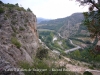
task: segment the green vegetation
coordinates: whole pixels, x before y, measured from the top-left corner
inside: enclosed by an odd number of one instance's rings
[[[51,49],[53,49],[53,45],[54,45],[52,42],[54,34],[54,32],[46,31],[42,31],[44,32],[39,32],[40,36],[39,36],[42,41],[45,42],[46,45]]]
[[[69,47],[68,49],[76,47],[72,45],[69,40],[65,40],[66,45]]]
[[[14,26],[16,23],[15,21],[11,21],[11,22]]]
[[[12,36],[15,37],[16,37],[16,33],[12,33]]]
[[[50,67],[47,63],[46,63],[41,60],[37,59],[36,58],[33,64],[33,65],[30,66],[28,63],[22,62],[20,64],[21,68],[25,69],[26,70],[31,70],[29,71],[24,71],[24,74],[27,75],[77,75],[75,74],[80,75],[81,75],[81,74],[68,71],[54,71],[51,69],[57,69],[55,70],[60,69],[65,69],[65,67],[63,66],[56,67],[53,63]],[[35,70],[40,70],[39,69],[43,71],[37,71]]]
[[[34,75],[34,71],[33,74],[29,69],[31,69],[32,71],[33,65],[31,67],[30,64],[24,61],[25,62],[20,62],[19,65],[20,65],[22,69],[27,70],[25,71],[23,71],[25,75]],[[27,71],[28,69],[29,71]]]
[[[30,8],[28,8],[27,11],[32,12]]]
[[[11,25],[12,29],[15,33],[17,32],[15,27]]]
[[[2,27],[1,23],[0,25],[0,29]]]
[[[75,35],[72,37],[90,37],[90,36],[86,27],[87,26],[85,26],[81,24],[80,24],[79,28]],[[82,32],[83,31],[85,32]]]
[[[13,44],[18,48],[22,47],[21,46],[20,42],[18,41],[16,37],[12,37],[11,40],[12,44]]]
[[[19,29],[20,31],[24,31],[25,29],[24,28],[20,26]]]
[[[4,11],[5,13],[4,8],[0,7],[0,14],[4,13]]]
[[[7,17],[4,17],[4,20],[7,20]]]
[[[69,40],[62,39],[59,37],[57,37],[58,36],[56,32],[52,31],[40,31],[39,34],[40,34],[39,38],[52,50],[57,50],[61,52],[65,50],[66,49],[73,48],[75,47],[71,44],[70,44]],[[53,38],[56,36],[57,38],[58,39],[53,41]]]
[[[72,40],[74,40],[84,43],[86,42],[80,39],[74,38],[70,38]]]
[[[16,10],[21,11],[27,11],[22,7],[15,7]]]
[[[14,5],[19,6],[19,4],[17,3]]]
[[[24,24],[25,28],[27,25],[28,24]]]
[[[38,29],[39,32],[44,31],[49,31],[54,32],[54,30],[44,29]]]
[[[39,37],[44,43],[45,41],[45,44],[49,47],[51,47],[53,36],[53,32],[45,31],[41,32],[39,32],[40,36]]]
[[[84,16],[84,20],[82,24],[85,26],[86,26],[86,27],[90,33],[91,38],[94,38],[94,41],[91,48],[92,50],[93,51],[98,54],[100,54],[100,50],[97,52],[95,52],[94,46],[95,48],[100,38],[97,37],[100,37],[100,28],[99,30],[100,26],[100,8],[99,4],[100,6],[100,1],[99,0],[95,1],[97,0],[87,0],[89,1],[83,0],[76,0],[82,5],[88,5],[89,3],[89,11],[88,12],[84,12],[83,14]],[[95,9],[96,7],[96,11]]]
[[[100,59],[100,55],[95,56],[92,52],[92,50],[88,49],[84,49],[86,50],[77,50],[68,54],[67,53],[67,57],[69,57],[73,59],[76,59],[77,60],[86,62],[92,64],[92,65],[88,67],[92,69],[94,68],[92,67],[100,68],[99,66],[100,64],[99,65]],[[97,65],[97,63],[98,63],[98,64]]]
[[[48,49],[40,47],[39,46],[37,53],[36,52],[36,57],[41,60],[44,58],[47,58],[48,53]]]
[[[80,36],[82,37],[74,37],[68,38],[72,40],[74,44],[78,45],[85,44],[91,45],[92,44],[90,38],[91,37],[86,37]]]
[[[98,0],[97,1],[93,0],[76,0],[79,1],[81,3],[86,4],[90,4],[90,8],[89,6],[90,11],[88,12],[82,13],[85,15],[79,14],[80,13],[76,14],[73,14],[73,15],[66,18],[53,20],[48,21],[44,21],[39,24],[38,29],[47,29],[57,31],[61,34],[66,35],[64,36],[68,37],[76,42],[77,42],[80,44],[78,45],[85,44],[88,46],[92,45],[91,40],[86,39],[86,40],[81,39],[78,37],[86,38],[86,37],[90,38],[90,36],[95,39],[95,41],[91,48],[92,49],[86,48],[83,50],[82,49],[74,51],[75,52],[69,52],[71,53],[67,54],[68,57],[78,60],[90,63],[93,65],[89,66],[89,68],[93,69],[94,67],[96,68],[100,68],[99,65],[100,67],[100,52],[99,50],[99,55],[97,55],[97,54],[93,52],[93,50],[97,43],[100,38],[97,37],[100,37],[100,1]],[[73,48],[73,46],[71,47],[69,42],[68,40],[64,40],[60,39],[57,37],[58,39],[53,42],[53,40],[52,42],[54,36],[56,35],[54,33],[53,37],[50,35],[48,31],[42,32],[44,31],[40,31],[40,38],[50,49],[54,50],[54,49],[59,51],[62,53],[60,54],[66,55],[63,51],[65,50],[63,49]],[[59,45],[58,42],[61,41],[62,43],[62,45]],[[81,23],[83,19],[84,19],[83,24],[78,24]],[[94,8],[97,8],[97,10],[94,10]],[[67,35],[68,33],[69,31],[69,35]],[[84,18],[82,17],[84,16]],[[96,64],[97,63],[99,64]]]
[[[90,72],[86,71],[82,74],[85,75],[94,75]]]
[[[4,8],[7,7],[10,13],[13,13],[15,8],[17,10],[20,11],[26,11],[23,7],[19,7],[18,3],[14,4],[16,5],[12,4],[8,4],[10,3],[5,4],[1,1],[0,0],[0,5],[1,3],[3,7],[0,7],[0,14],[3,13],[4,13]]]
[[[12,8],[8,8],[9,13],[13,13],[13,12]]]
[[[58,31],[58,28],[59,30],[62,25],[58,25],[54,24],[56,25],[48,24],[43,26],[42,25],[38,26],[38,29],[45,29]]]
[[[13,4],[8,4],[10,3],[4,5],[7,6],[5,7],[12,8],[16,6]]]
[[[0,3],[0,4],[4,4],[1,0]]]
[[[25,20],[26,24],[28,21],[27,17]]]
[[[71,16],[63,18],[53,20],[45,21],[40,22],[38,26],[38,29],[46,29],[53,30],[60,33],[61,34],[66,35],[66,37],[79,36],[81,33],[82,36],[86,36],[88,34],[86,33],[83,34],[83,32],[80,32],[84,30],[86,32],[87,31],[86,27],[80,24],[84,18],[82,13],[74,13],[76,14],[72,14]],[[70,35],[67,35],[69,31]]]

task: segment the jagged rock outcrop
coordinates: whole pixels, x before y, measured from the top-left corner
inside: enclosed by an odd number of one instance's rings
[[[24,8],[17,6],[19,5],[5,4],[0,4],[0,57],[8,62],[13,66],[17,66],[18,63],[22,61],[28,62],[31,63],[33,62],[33,58],[35,57],[36,53],[36,51],[39,45],[38,42],[38,35],[36,25],[36,17],[32,12],[28,11],[27,12]],[[1,62],[1,58],[0,60]],[[1,12],[2,11],[4,12]]]

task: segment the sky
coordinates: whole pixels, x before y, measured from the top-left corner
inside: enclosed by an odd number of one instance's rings
[[[71,1],[73,0],[0,0],[3,1],[5,3],[10,3],[14,4],[18,3],[20,7],[21,6],[24,7],[26,9],[29,7],[36,16],[39,17],[49,19],[54,19],[61,18],[69,16],[74,13],[80,12],[84,12],[88,11],[88,7],[86,6],[82,7],[84,6],[79,6],[79,3],[75,2],[75,0]]]

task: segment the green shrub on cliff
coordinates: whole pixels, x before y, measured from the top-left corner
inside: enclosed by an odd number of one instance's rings
[[[4,10],[1,6],[0,8],[0,14],[5,12],[4,11]]]
[[[42,59],[47,57],[48,55],[48,49],[46,49],[41,47],[39,48],[38,49],[38,50],[36,54],[36,57],[42,60]]]
[[[12,44],[16,45],[17,48],[20,48],[21,46],[20,42],[16,39],[18,38],[12,37],[11,40]]]

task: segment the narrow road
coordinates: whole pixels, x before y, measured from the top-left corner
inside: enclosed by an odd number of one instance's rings
[[[81,48],[82,47],[78,46],[77,47],[64,51],[67,53],[77,50]]]
[[[69,39],[70,43],[74,46],[78,46],[77,45],[73,44],[72,40]]]
[[[65,38],[61,36],[59,32],[58,34],[61,38]]]
[[[57,38],[55,35],[53,38],[53,42],[58,39]]]
[[[72,65],[67,65],[67,67],[69,67],[72,71],[73,67],[75,70],[76,68],[80,70],[83,70],[83,72],[88,71],[92,73],[94,75],[100,75],[100,70],[94,70],[88,69],[81,67],[74,66]],[[70,43],[76,47],[65,51],[66,53],[70,53],[69,52],[77,50],[81,48],[80,46],[73,44],[72,40],[69,39]],[[70,59],[63,56],[62,57],[68,61],[72,61]],[[65,38],[61,36],[59,32],[58,34],[61,38]],[[72,66],[72,67],[71,68],[71,66]]]
[[[81,47],[77,45],[73,44],[72,40],[69,39],[70,43],[75,46],[75,48],[69,49],[65,51],[66,54],[73,51],[80,49]],[[62,38],[64,38],[64,37],[60,35],[60,33],[57,34]]]
[[[100,70],[95,70],[87,69],[84,71],[89,71],[90,72],[94,75],[100,75]]]
[[[80,49],[81,47],[77,45],[73,44],[72,40],[69,39],[71,44],[75,46],[76,47],[65,51],[67,53]]]

